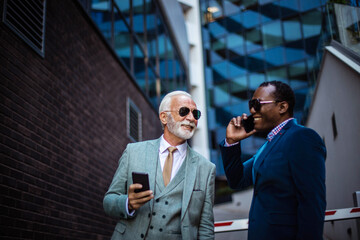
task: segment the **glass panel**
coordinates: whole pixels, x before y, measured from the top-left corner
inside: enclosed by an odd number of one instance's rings
[[[321,6],[321,1],[319,0],[301,0],[300,3],[300,7],[302,11],[306,11],[317,7]]]
[[[288,83],[286,67],[282,67],[282,68],[275,69],[267,71],[267,81],[274,81],[272,80],[282,81],[286,83]]]
[[[211,43],[211,63],[213,63],[221,61],[225,59],[226,59],[226,39],[224,38],[221,38],[217,39]]]
[[[213,71],[213,81],[216,82],[221,81],[227,78],[227,63],[228,62],[224,61],[213,65],[212,67]]]
[[[280,0],[279,2],[275,2],[274,4],[278,4],[280,7],[280,11],[282,16],[285,17],[295,15],[297,15],[299,11],[299,5],[298,0]]]
[[[246,39],[246,49],[247,53],[253,52],[258,50],[262,49],[262,41],[261,32],[259,28],[255,28],[251,30],[250,30],[245,33]]]
[[[302,19],[303,25],[302,25],[304,36],[304,38],[320,35],[321,31],[322,14],[318,11],[313,11],[303,15]]]
[[[272,4],[268,4],[261,6],[260,5],[261,18],[261,22],[264,23],[274,20],[276,20],[280,18],[280,10],[278,5],[276,4],[270,3]]]
[[[121,12],[122,14],[125,18],[128,24],[130,25],[130,0],[115,0],[114,2]]]
[[[119,58],[121,58],[122,62],[125,64],[129,71],[131,70],[131,48],[132,38],[130,32],[130,31],[127,26],[123,20],[117,12],[117,11],[118,10],[114,9],[115,14],[114,31],[114,50]]]
[[[147,48],[149,61],[155,66],[156,66],[156,51],[158,38],[156,34],[157,28],[156,22],[157,24],[156,11],[155,6],[151,0],[146,0],[145,6],[146,16],[146,21],[147,41]],[[164,52],[164,47],[162,49]],[[159,38],[162,37],[161,35]],[[161,43],[164,44],[164,42]]]
[[[262,26],[263,40],[264,48],[269,48],[283,44],[282,43],[282,33],[280,21],[276,21],[269,24],[268,24]]]
[[[248,85],[247,80],[247,76],[241,76],[231,80],[230,90],[232,98],[231,102],[233,103],[237,103],[246,100],[246,103],[249,97],[248,96],[248,90],[247,92]]]
[[[112,45],[111,34],[111,13],[110,6],[111,8],[110,1],[108,0],[103,0],[101,1],[92,1],[91,10],[91,16],[94,21],[97,25],[103,35],[110,45]]]
[[[255,91],[259,86],[259,85],[265,81],[265,75],[260,73],[257,73],[249,75],[249,89],[253,91]]]
[[[149,96],[150,100],[154,106],[157,106],[158,104],[158,100],[156,86],[156,76],[152,68],[149,67],[148,70],[148,78],[149,92]],[[159,90],[162,90],[162,86],[161,89]]]
[[[245,28],[249,29],[256,26],[260,24],[260,15],[257,9],[253,10],[249,9],[243,13],[243,17],[244,19],[243,24]]]
[[[228,16],[231,15],[238,13],[240,10],[239,6],[240,6],[242,1],[240,0],[224,0],[224,14]]]
[[[280,46],[282,47],[277,47],[270,49],[269,49],[265,52],[265,56],[268,68],[270,67],[279,66],[285,64],[285,62],[284,47]]]
[[[244,8],[246,8],[250,6],[253,6],[257,4],[257,0],[243,0],[242,3]]]
[[[208,4],[207,11],[207,19],[210,23],[211,22],[215,20],[223,15],[223,10],[221,4],[221,0],[210,0]]]
[[[227,46],[229,54],[229,58],[231,59],[236,58],[240,56],[244,55],[245,51],[245,47],[243,34],[241,33],[230,33],[227,37]]]
[[[242,21],[243,19],[243,14],[235,14],[237,15],[233,15],[226,18],[226,25],[228,30],[229,28],[229,32],[235,32],[243,30],[244,28]]]
[[[209,29],[210,37],[211,39],[215,39],[227,33],[225,26],[225,22],[223,19],[222,21],[218,21],[210,23],[209,23],[208,27]]]
[[[144,9],[143,0],[132,0],[133,2],[133,29],[139,38],[143,45],[145,41],[144,38],[145,38],[144,33]]]
[[[293,42],[289,44],[286,45],[286,50],[285,48],[286,54],[286,58],[287,62],[292,62],[300,60],[305,58],[305,54],[302,40],[298,40],[300,41]]]
[[[134,74],[136,81],[145,94],[146,93],[148,92],[146,90],[147,88],[146,84],[145,71],[144,54],[139,44],[135,42],[134,43]]]
[[[247,56],[247,66],[248,70],[253,72],[257,71],[261,71],[264,70],[264,52],[262,51],[260,52],[256,52],[258,53],[251,54]]]
[[[224,83],[222,84],[216,85],[214,88],[214,104],[218,106],[220,105],[224,105],[229,104],[230,98],[229,91],[228,87],[229,89],[228,83]]]
[[[238,57],[240,58],[232,59],[232,60],[228,62],[228,66],[229,78],[230,78],[245,74],[246,72],[245,62],[245,58],[243,57]]]
[[[284,33],[284,37],[285,41],[293,41],[301,39],[301,26],[300,21],[298,17],[294,17],[286,20],[283,20]]]
[[[307,70],[305,62],[301,62],[299,63],[293,64],[289,66],[289,70],[290,86],[295,89],[300,88],[306,87],[308,86],[307,75]]]

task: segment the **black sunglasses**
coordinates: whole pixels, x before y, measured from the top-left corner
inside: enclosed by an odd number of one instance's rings
[[[189,114],[190,110],[188,107],[181,107],[178,112],[181,117],[185,117],[186,116]],[[193,110],[192,111],[193,117],[197,120],[201,117],[201,113],[200,110],[195,109]],[[163,111],[166,112],[173,112],[171,111]]]
[[[253,99],[251,100],[250,100],[248,104],[249,104],[249,109],[254,108],[254,109],[256,112],[260,111],[262,104],[274,103],[279,102],[274,100],[268,101],[262,101],[259,99]]]

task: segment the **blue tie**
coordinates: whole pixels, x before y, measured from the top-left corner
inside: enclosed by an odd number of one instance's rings
[[[267,140],[257,152],[254,157],[253,165],[252,170],[253,184],[255,184],[255,173],[254,169],[255,163],[258,158],[261,154],[262,152],[265,148],[268,142]]]

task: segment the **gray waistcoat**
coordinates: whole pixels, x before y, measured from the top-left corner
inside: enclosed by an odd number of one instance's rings
[[[165,188],[164,184],[161,169],[159,163],[157,170],[155,195],[153,205],[153,210],[146,238],[148,240],[155,240],[170,239],[172,240],[181,239],[181,229],[180,224],[183,190],[184,186],[185,168],[185,160],[174,178],[170,182]]]

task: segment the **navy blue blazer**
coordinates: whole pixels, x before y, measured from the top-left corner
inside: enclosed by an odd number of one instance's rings
[[[301,240],[322,239],[324,221],[326,206],[325,177],[325,167],[326,149],[322,140],[315,131],[297,124],[295,120],[290,120],[264,149],[255,162],[254,170],[255,180],[253,196],[249,217],[248,240],[282,240]],[[253,179],[252,172],[254,157],[242,163],[240,156],[241,152],[240,144],[226,148],[223,141],[220,146],[225,171],[230,188],[243,189],[253,185]]]

